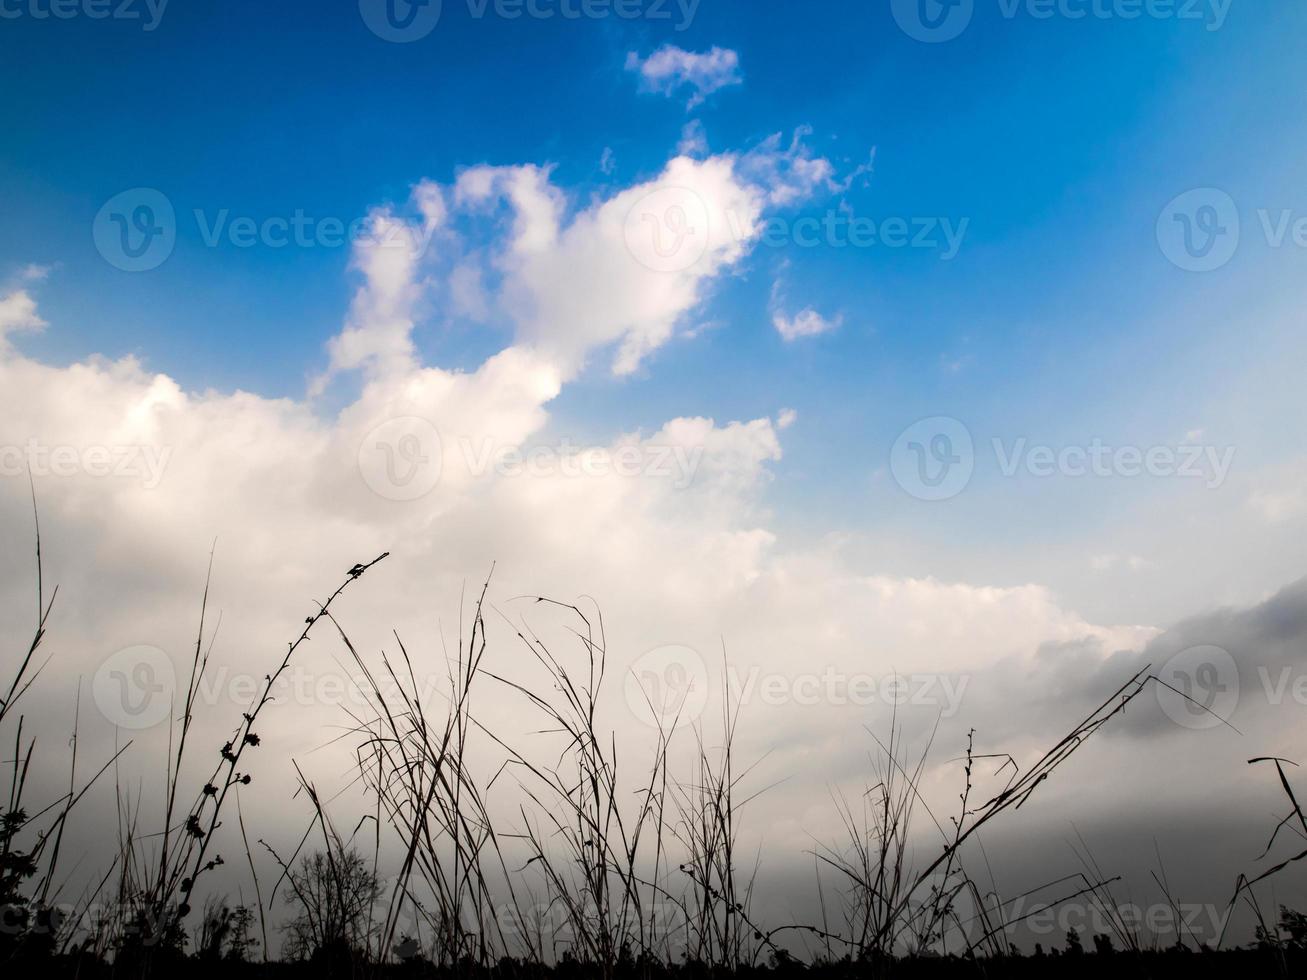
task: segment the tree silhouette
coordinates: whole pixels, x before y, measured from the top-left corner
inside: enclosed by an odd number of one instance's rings
[[[320,851],[304,857],[287,878],[300,911],[285,927],[287,938],[287,955],[294,959],[351,958],[366,951],[372,928],[372,909],[381,891],[377,877],[357,852],[340,850],[332,853]]]

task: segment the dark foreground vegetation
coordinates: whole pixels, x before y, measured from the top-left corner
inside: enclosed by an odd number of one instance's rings
[[[1116,977],[1120,980],[1150,980],[1154,978],[1301,977],[1307,967],[1307,949],[1263,947],[1196,952],[1184,949],[1105,953],[1064,951],[976,958],[953,956],[802,962],[790,959],[763,964],[713,968],[699,963],[667,964],[649,960],[618,961],[610,971],[595,963],[566,962],[550,965],[506,958],[494,963],[435,964],[424,958],[377,963],[358,958],[318,956],[299,961],[252,961],[161,955],[151,964],[151,976],[167,977],[296,980],[313,977],[354,978],[466,978],[470,980],[601,980],[610,976],[670,980],[780,980],[791,977],[807,980],[845,980],[849,978],[1011,978],[1015,980]],[[34,961],[10,961],[13,976],[81,977],[90,980],[113,980],[125,972],[99,957],[66,955]]]
[[[1307,919],[1291,910],[1261,907],[1258,886],[1307,856],[1306,850],[1233,884],[1231,903],[1251,910],[1260,924],[1255,943],[1235,949],[1218,937],[1179,934],[1163,946],[1120,911],[1110,879],[1088,861],[1084,873],[1054,880],[1034,905],[995,895],[970,874],[980,830],[1018,807],[1157,678],[1146,669],[1129,678],[1032,763],[960,747],[958,804],[953,814],[931,813],[917,791],[928,760],[906,758],[893,723],[879,748],[883,761],[856,802],[835,799],[845,835],[812,855],[827,883],[818,922],[763,923],[754,911],[756,863],[738,852],[745,768],[732,756],[737,708],[722,706],[712,753],[696,727],[694,761],[685,772],[671,770],[673,722],[659,732],[653,757],[632,766],[597,720],[607,655],[601,619],[576,606],[535,599],[568,620],[574,648],[556,650],[524,626],[508,626],[542,684],[496,675],[485,668],[484,589],[447,670],[447,691],[433,703],[416,681],[430,666],[415,666],[399,637],[394,654],[360,654],[331,612],[340,595],[387,556],[351,568],[336,591],[311,611],[222,745],[194,745],[194,714],[212,643],[207,584],[187,685],[173,718],[162,800],[147,807],[113,775],[124,748],[88,763],[79,759],[74,728],[67,791],[56,800],[27,800],[34,748],[19,710],[39,673],[57,594],[46,596],[37,531],[39,625],[12,665],[0,704],[5,792],[0,823],[0,969],[3,975],[100,978],[251,977],[687,978],[746,977],[1186,977],[1307,975]],[[307,831],[286,853],[260,836],[240,811],[240,791],[258,779],[262,720],[278,680],[313,633],[335,637],[366,681],[370,711],[352,715],[348,731],[368,812],[337,824],[309,778],[299,775]],[[100,785],[117,796],[118,850],[90,872],[82,855],[66,871],[65,836],[80,803]],[[494,685],[538,716],[548,753],[515,747],[477,721],[471,692]],[[1106,928],[1018,951],[1012,939],[1024,920],[1070,901],[1095,908]],[[1288,760],[1254,759],[1277,774],[1287,800],[1285,816],[1270,836],[1269,855],[1281,836],[1307,840],[1307,820],[1291,786]],[[239,903],[213,891],[214,869],[235,864],[246,873]],[[489,801],[497,786],[511,786],[522,800],[508,819]],[[915,861],[910,837],[935,837],[935,851]],[[977,766],[987,759],[999,782],[982,790]],[[255,853],[276,863],[275,881],[258,874]],[[489,772],[484,767],[487,748],[502,761]]]

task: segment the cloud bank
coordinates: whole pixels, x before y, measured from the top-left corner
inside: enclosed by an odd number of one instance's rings
[[[0,512],[11,557],[0,574],[0,606],[12,624],[32,619],[29,470],[43,518],[47,578],[62,584],[35,726],[54,736],[110,656],[141,644],[163,651],[181,677],[193,637],[207,556],[217,539],[214,597],[225,613],[214,651],[223,671],[260,677],[307,611],[356,562],[391,552],[339,612],[360,650],[393,649],[397,631],[427,673],[441,677],[466,607],[462,592],[493,573],[492,656],[501,672],[522,667],[513,634],[533,611],[513,597],[546,594],[603,608],[615,681],[605,721],[635,745],[651,734],[621,685],[641,664],[702,677],[709,698],[747,689],[741,750],[768,759],[760,774],[787,781],[756,804],[754,832],[775,842],[828,834],[836,828],[825,790],[866,780],[864,729],[898,722],[949,747],[926,790],[949,795],[949,760],[973,724],[1007,751],[1037,753],[1079,707],[1147,660],[1204,642],[1257,653],[1273,638],[1286,663],[1299,664],[1307,597],[1301,587],[1258,609],[1161,631],[1150,626],[1088,622],[1038,583],[1005,586],[870,574],[845,558],[836,542],[783,540],[765,505],[765,491],[791,433],[792,411],[749,419],[670,418],[651,431],[612,432],[602,442],[560,431],[549,406],[593,362],[629,376],[686,329],[716,283],[747,260],[767,213],[829,190],[834,168],[795,137],[736,154],[673,158],[653,177],[579,206],[542,165],[468,167],[450,183],[421,182],[405,202],[376,208],[352,259],[357,288],[320,373],[303,399],[269,399],[250,392],[191,392],[132,358],[51,365],[21,355],[12,339],[45,326],[30,283],[0,298]],[[292,757],[328,783],[348,784],[348,747],[328,744],[344,721],[339,704],[317,693],[270,713],[258,778],[269,787],[289,786]],[[512,342],[468,371],[422,363],[412,333],[446,304],[508,324]],[[1101,780],[1133,740],[1184,735],[1156,703],[1080,772],[1097,789],[1096,812],[1119,813],[1132,806],[1140,779]],[[248,817],[292,833],[289,793],[274,790],[249,802]],[[342,672],[341,649],[324,635],[303,659],[310,681]],[[199,722],[216,744],[244,705],[218,691]],[[774,324],[786,340],[823,333],[835,325],[810,309]],[[514,699],[486,697],[487,722],[529,731]],[[85,729],[109,744],[126,736],[121,720],[83,707]],[[166,743],[167,723],[131,733],[141,758]],[[1201,774],[1193,767],[1173,785],[1172,799],[1201,799]],[[1052,795],[1042,826],[1060,826],[1066,800]],[[326,407],[346,378],[359,386],[340,409]],[[667,647],[691,651],[668,662]]]

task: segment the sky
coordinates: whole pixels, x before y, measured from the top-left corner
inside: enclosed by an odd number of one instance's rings
[[[1145,662],[1201,682],[1210,664],[1244,691],[1214,732],[1158,697],[1153,718],[1105,741],[1074,784],[1029,819],[1060,842],[1073,812],[1112,842],[1221,838],[1219,858],[1192,885],[1208,901],[1257,855],[1277,789],[1244,760],[1293,750],[1303,703],[1266,693],[1266,670],[1307,670],[1301,557],[1307,536],[1307,434],[1301,426],[1307,127],[1298,68],[1307,12],[1294,3],[981,0],[811,4],[710,0],[196,3],[0,0],[0,488],[0,608],[26,631],[34,605],[30,471],[41,513],[46,580],[62,585],[43,697],[67,713],[80,686],[105,716],[88,722],[156,744],[169,726],[114,714],[107,664],[184,665],[211,548],[225,669],[251,674],[352,563],[390,552],[346,608],[360,648],[382,649],[396,629],[437,662],[472,588],[489,574],[504,624],[524,615],[514,596],[593,597],[608,624],[615,671],[613,725],[638,742],[640,706],[618,696],[630,677],[699,678],[698,693],[720,694],[722,650],[739,677],[778,677],[779,698],[744,695],[746,740],[783,784],[757,804],[759,839],[821,838],[833,828],[827,789],[856,782],[887,704],[832,694],[817,675],[937,678],[907,725],[920,737],[941,713],[939,787],[968,727],[1029,753]],[[296,752],[318,759],[333,707],[318,698],[278,724]],[[1257,807],[1212,800],[1208,762],[1218,757]],[[222,731],[234,709],[218,695],[208,724]],[[512,704],[498,696],[486,711],[514,725]],[[339,669],[325,652],[306,669],[319,678]],[[1002,702],[1013,690],[1030,711],[1024,724]]]

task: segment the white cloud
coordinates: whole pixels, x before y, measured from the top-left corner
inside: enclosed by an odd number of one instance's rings
[[[345,329],[329,343],[330,364],[326,373],[314,382],[313,390],[319,393],[334,376],[346,370],[365,369],[370,376],[398,375],[412,369],[416,364],[411,336],[423,286],[418,280],[419,265],[433,236],[445,219],[445,206],[440,188],[425,182],[414,189],[411,201],[421,220],[409,223],[389,208],[378,208],[368,216],[367,231],[355,245],[352,266],[363,274],[364,284],[355,292]]]
[[[698,157],[708,153],[708,143],[705,129],[701,121],[697,119],[692,119],[683,126],[680,140],[677,149],[678,155],[685,156]]]
[[[821,335],[838,329],[843,323],[842,313],[831,317],[824,316],[810,306],[804,308],[792,316],[785,312],[786,301],[784,275],[791,268],[789,260],[785,260],[780,266],[781,275],[773,282],[770,298],[773,327],[787,343],[803,338]]]
[[[123,646],[150,643],[184,663],[208,549],[218,537],[214,603],[225,612],[213,662],[262,677],[282,638],[354,562],[392,552],[338,610],[357,647],[369,656],[401,635],[420,670],[443,677],[446,651],[457,639],[460,592],[496,563],[489,657],[503,670],[521,665],[510,624],[525,614],[513,595],[594,596],[608,623],[612,687],[606,717],[624,739],[638,740],[643,729],[622,704],[621,676],[646,649],[676,642],[700,651],[714,675],[723,642],[733,665],[791,677],[800,672],[955,672],[979,687],[996,663],[1031,670],[1045,644],[1080,644],[1100,662],[1115,650],[1139,648],[1153,633],[1143,627],[1096,624],[1065,608],[1047,588],[866,573],[830,542],[789,539],[766,508],[766,489],[794,430],[795,411],[777,406],[772,419],[671,418],[651,430],[572,435],[549,408],[596,350],[614,348],[614,370],[631,372],[698,310],[713,283],[745,257],[777,188],[817,187],[780,158],[769,168],[724,154],[697,161],[679,155],[651,179],[577,209],[540,167],[473,167],[448,187],[420,184],[409,202],[373,212],[374,235],[358,245],[351,270],[360,282],[315,394],[346,372],[359,376],[359,393],[331,416],[314,399],[271,399],[245,392],[194,392],[130,359],[51,366],[0,348],[0,447],[149,447],[168,462],[159,483],[81,472],[38,476],[48,578],[64,586],[51,631],[59,650],[35,694],[48,700],[39,724],[62,725],[67,686]],[[342,713],[328,704],[277,704],[260,734],[275,750],[258,759],[255,778],[269,790],[250,799],[245,818],[269,837],[286,828],[292,756],[324,784],[348,779],[347,746],[322,749]],[[835,743],[854,755],[850,736],[891,717],[886,706],[751,706],[741,725],[742,752],[754,758],[775,747],[781,767]],[[511,318],[515,333],[503,349],[467,372],[422,363],[411,337],[428,303],[476,304]],[[685,268],[663,268],[627,232],[640,203],[673,188],[690,189],[703,204],[703,254]],[[360,461],[395,420],[433,425],[440,438],[381,461],[439,461],[439,479],[428,494],[408,501],[381,494]],[[861,771],[804,766],[792,789],[759,802],[762,828],[813,827],[806,814],[827,783],[862,779]],[[564,444],[577,456],[635,460],[634,468],[577,473],[482,465],[496,454]],[[15,622],[30,618],[32,570],[8,561],[0,572],[0,609]],[[0,519],[18,535],[31,518],[25,477],[0,475]],[[1,300],[3,331],[39,326],[34,298],[23,292]],[[488,724],[529,727],[515,701],[489,690],[479,708]],[[303,654],[305,669],[338,673],[339,645],[324,633]],[[226,731],[243,706],[224,701],[204,708],[199,741]],[[776,326],[793,337],[823,333],[837,323],[808,308]],[[455,247],[472,225],[507,217],[507,227],[480,250]],[[147,767],[167,732],[141,734],[131,757]],[[978,716],[964,712],[940,737],[952,751]],[[808,161],[802,172],[821,171],[799,143],[763,153]],[[449,255],[420,247],[434,235],[448,236]],[[89,717],[83,731],[105,735],[108,727]]]
[[[356,249],[353,266],[363,277],[344,330],[329,345],[330,365],[312,388],[318,394],[341,372],[362,369],[371,377],[402,374],[415,366],[412,333],[437,284],[448,291],[450,312],[484,322],[492,310],[503,315],[515,329],[516,342],[551,363],[565,381],[581,370],[593,353],[612,348],[611,370],[620,375],[635,372],[647,356],[677,335],[696,332],[685,320],[703,301],[716,278],[742,260],[755,245],[767,209],[791,205],[832,188],[830,162],[812,153],[801,127],[786,146],[774,135],[743,155],[725,153],[698,159],[682,154],[671,159],[660,174],[577,209],[553,182],[550,167],[480,165],[461,170],[450,189],[423,181],[403,207],[378,207],[370,217],[370,232]],[[467,248],[467,237],[488,226],[490,237],[484,248]]]
[[[36,302],[26,290],[17,290],[0,297],[0,353],[4,352],[9,334],[20,332],[34,332],[42,330],[48,324],[36,314]]]
[[[842,316],[838,315],[832,318],[826,318],[810,306],[789,317],[780,311],[773,313],[773,325],[784,340],[790,342],[803,338],[816,336],[833,331],[842,324]]]
[[[786,207],[801,201],[820,191],[838,192],[842,189],[835,179],[835,168],[828,159],[816,156],[805,141],[812,133],[811,127],[801,126],[796,129],[787,147],[782,144],[782,133],[773,134],[741,157],[740,172],[753,182],[768,189],[768,202],[775,207]]]
[[[628,53],[626,69],[641,76],[642,89],[671,97],[687,87],[693,91],[686,108],[695,108],[711,94],[725,87],[741,84],[743,80],[739,70],[739,57],[735,51],[714,46],[710,51],[699,53],[687,51],[668,43],[643,59],[635,52]]]
[[[625,190],[576,214],[564,228],[554,218],[547,232],[550,248],[512,249],[501,258],[505,304],[518,324],[520,339],[554,356],[568,374],[578,370],[591,350],[617,344],[612,368],[616,374],[631,374],[650,353],[671,339],[680,320],[700,303],[714,278],[745,255],[759,231],[763,202],[761,191],[738,179],[731,156],[719,156],[700,161],[677,156],[657,178]],[[668,225],[674,210],[686,216],[686,227]]]
[[[875,173],[876,148],[874,147],[869,151],[865,160],[852,168],[839,183],[839,189],[846,192],[857,183],[859,187],[865,187],[869,185],[871,176]]]
[[[475,167],[461,173],[452,192],[455,205],[473,217],[494,215],[497,203],[506,203],[512,215],[512,233],[491,260],[500,283],[499,303],[515,324],[519,340],[554,361],[565,378],[578,372],[592,351],[616,346],[611,366],[616,374],[631,374],[649,354],[672,338],[685,317],[701,303],[714,279],[745,256],[756,240],[771,187],[741,177],[736,156],[725,154],[698,160],[678,155],[657,176],[568,215],[565,196],[549,182],[548,171],[534,167]]]

